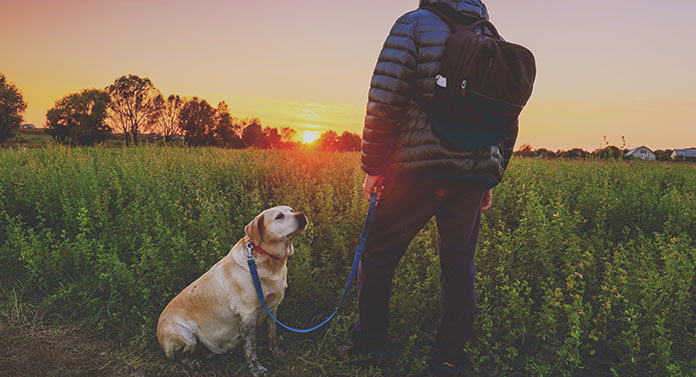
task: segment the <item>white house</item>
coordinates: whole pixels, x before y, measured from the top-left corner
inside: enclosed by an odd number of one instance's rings
[[[689,149],[675,149],[671,155],[672,156],[670,156],[672,160],[679,159],[684,159],[691,160],[696,159],[696,148],[691,148]]]
[[[657,160],[655,154],[648,148],[644,146],[634,148],[627,152],[624,157],[645,160],[650,160],[652,161]]]

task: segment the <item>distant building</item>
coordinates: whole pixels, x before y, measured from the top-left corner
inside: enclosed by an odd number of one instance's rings
[[[36,126],[33,124],[23,124],[19,127],[22,129],[36,129]]]
[[[657,159],[655,155],[648,147],[643,146],[632,149],[626,153],[624,157],[645,160],[649,160],[653,161]]]
[[[670,157],[671,157],[672,160],[695,160],[696,158],[696,148],[690,148],[688,149],[678,149],[674,150]]]

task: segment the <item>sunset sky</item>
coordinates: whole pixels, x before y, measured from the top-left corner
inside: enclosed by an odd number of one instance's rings
[[[0,71],[19,87],[28,103],[25,121],[43,127],[47,110],[60,97],[90,87],[103,88],[122,75],[131,73],[149,77],[163,93],[203,97],[213,104],[225,99],[235,117],[258,116],[264,125],[293,127],[300,131],[309,130],[361,131],[369,82],[376,58],[395,18],[419,5],[417,0],[285,1],[254,0],[250,1],[224,0],[179,1],[175,0],[95,1],[0,0]],[[523,115],[518,146],[525,143],[557,150],[580,146],[591,151],[599,147],[605,135],[611,144],[621,145],[621,135],[626,137],[628,147],[644,145],[654,149],[696,147],[696,21],[696,2],[679,0],[650,1],[644,0],[585,1],[489,0],[487,4],[493,22],[508,40],[526,45],[537,56],[538,74],[534,95]]]

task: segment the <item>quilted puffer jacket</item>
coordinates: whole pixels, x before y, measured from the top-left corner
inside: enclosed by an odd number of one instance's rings
[[[433,133],[427,114],[414,99],[414,87],[426,103],[432,103],[436,76],[438,72],[445,44],[451,33],[448,25],[430,10],[417,9],[400,17],[393,26],[381,52],[372,78],[363,132],[361,161],[363,170],[370,175],[428,178],[459,178],[481,180],[491,188],[499,183],[510,159],[517,136],[517,128],[498,145],[471,151],[464,151],[449,149],[441,144]],[[477,18],[489,18],[485,4],[478,0],[421,0],[421,5],[433,5],[444,7],[460,15]]]

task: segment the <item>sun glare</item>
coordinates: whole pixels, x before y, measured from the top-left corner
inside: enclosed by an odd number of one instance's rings
[[[303,142],[309,144],[315,141],[320,137],[320,133],[317,131],[303,131],[302,138]]]

